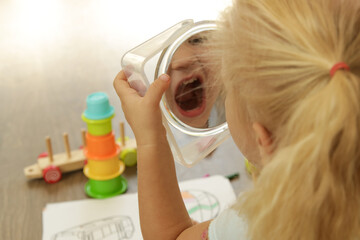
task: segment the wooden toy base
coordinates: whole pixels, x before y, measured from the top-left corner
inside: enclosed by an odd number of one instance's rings
[[[126,139],[126,143],[124,147],[123,144],[122,146],[121,139],[119,139],[118,138],[117,143],[121,148],[122,149],[126,148],[131,149],[137,149],[136,140],[134,139],[128,139],[124,138]]]
[[[52,160],[51,162],[49,157],[38,158],[37,163],[27,167],[24,169],[24,173],[27,178],[27,179],[31,179],[42,178],[42,170],[46,168],[48,166],[53,165],[59,167],[61,172],[63,172],[63,173],[81,169],[83,168],[86,158],[84,154],[82,149],[80,149],[78,150],[71,151],[71,156],[72,157],[68,158],[67,153],[63,153],[57,154],[53,156],[53,162]]]

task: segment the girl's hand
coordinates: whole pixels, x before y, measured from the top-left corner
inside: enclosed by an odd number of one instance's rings
[[[150,145],[160,139],[158,138],[166,137],[166,132],[162,122],[162,116],[159,104],[164,93],[170,84],[170,77],[165,74],[162,75],[151,84],[144,97],[140,96],[137,91],[131,88],[123,71],[121,71],[114,80],[113,85],[120,99],[125,118],[133,130],[138,146],[143,145]]]

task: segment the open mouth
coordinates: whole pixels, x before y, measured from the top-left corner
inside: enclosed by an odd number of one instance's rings
[[[183,115],[187,117],[194,117],[200,115],[205,109],[206,104],[205,103],[205,93],[202,82],[201,78],[196,76],[192,76],[191,78],[188,78],[180,82],[177,87],[175,93],[175,101],[177,105],[179,112]]]

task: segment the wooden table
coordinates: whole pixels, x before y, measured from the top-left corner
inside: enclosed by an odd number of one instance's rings
[[[121,111],[121,107],[112,85],[113,79],[120,69],[120,60],[125,51],[169,26],[169,21],[154,20],[140,24],[134,22],[133,26],[138,27],[142,26],[142,31],[133,31],[134,39],[130,39],[128,33],[131,25],[125,16],[116,13],[121,11],[117,9],[121,4],[113,2],[100,5],[100,1],[40,1],[25,1],[21,3],[10,1],[1,1],[0,6],[0,161],[0,239],[42,239],[42,209],[49,203],[87,198],[83,189],[87,179],[81,171],[65,174],[60,182],[48,185],[43,179],[27,181],[22,170],[27,166],[35,163],[38,155],[46,150],[45,137],[50,135],[54,154],[65,151],[62,135],[66,131],[69,135],[71,149],[78,149],[82,144],[80,129],[87,128],[80,116],[85,109],[85,98],[92,92],[102,91],[107,93],[111,103],[115,108],[116,116],[113,120],[113,131],[119,136],[119,121],[125,120]],[[205,160],[190,170],[177,164],[177,173],[179,181],[200,177],[206,174],[229,174],[240,171],[240,179],[232,181],[236,194],[250,186],[250,181],[245,173],[241,155],[230,139],[226,144],[226,156]],[[128,193],[137,192],[136,167],[126,169],[124,175],[129,183]],[[126,123],[125,128],[128,136],[134,136]],[[184,18],[174,18],[173,14],[169,13],[174,23]],[[130,9],[136,5],[136,1],[129,1],[134,5],[126,6]]]

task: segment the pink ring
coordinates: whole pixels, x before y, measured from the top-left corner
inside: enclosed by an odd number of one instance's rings
[[[331,77],[333,77],[337,70],[343,69],[348,70],[350,70],[349,66],[345,63],[344,62],[340,62],[338,63],[337,63],[331,68],[330,73]]]

